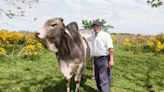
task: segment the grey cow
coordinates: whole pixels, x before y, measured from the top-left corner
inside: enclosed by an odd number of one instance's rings
[[[75,92],[79,92],[80,83],[82,74],[85,68],[86,64],[86,62],[90,57],[89,47],[87,41],[81,36],[79,30],[78,32],[78,27],[76,22],[73,22],[69,24],[66,26],[64,25],[63,20],[62,18],[54,18],[47,20],[41,30],[37,33],[36,34],[37,37],[41,39],[45,39],[47,43],[48,48],[55,53],[58,59],[60,68],[62,73],[63,73],[66,81],[67,92],[70,92],[70,80],[73,75],[76,74],[75,77],[76,87]]]

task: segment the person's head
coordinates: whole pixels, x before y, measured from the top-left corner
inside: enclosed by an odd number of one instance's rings
[[[98,20],[93,21],[93,23],[92,27],[95,32],[97,32],[101,31],[102,23],[97,19]]]

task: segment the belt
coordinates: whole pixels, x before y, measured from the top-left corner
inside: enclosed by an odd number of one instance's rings
[[[108,55],[106,56],[94,56],[94,59],[98,59],[110,56]]]

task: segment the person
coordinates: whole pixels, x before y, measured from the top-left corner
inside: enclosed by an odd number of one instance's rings
[[[94,31],[90,38],[89,39],[91,43],[91,53],[93,57],[94,61],[94,65],[95,77],[96,84],[99,91],[100,92],[109,92],[112,74],[111,70],[112,70],[114,63],[114,48],[113,43],[111,37],[109,33],[103,31],[102,29],[102,25],[100,21],[99,20],[95,20],[94,22],[93,20],[93,23],[92,27]]]

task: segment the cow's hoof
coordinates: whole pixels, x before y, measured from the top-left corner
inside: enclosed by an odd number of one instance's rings
[[[79,88],[78,90],[74,91],[76,92],[80,92]]]
[[[65,91],[68,92],[70,92],[70,90]]]

